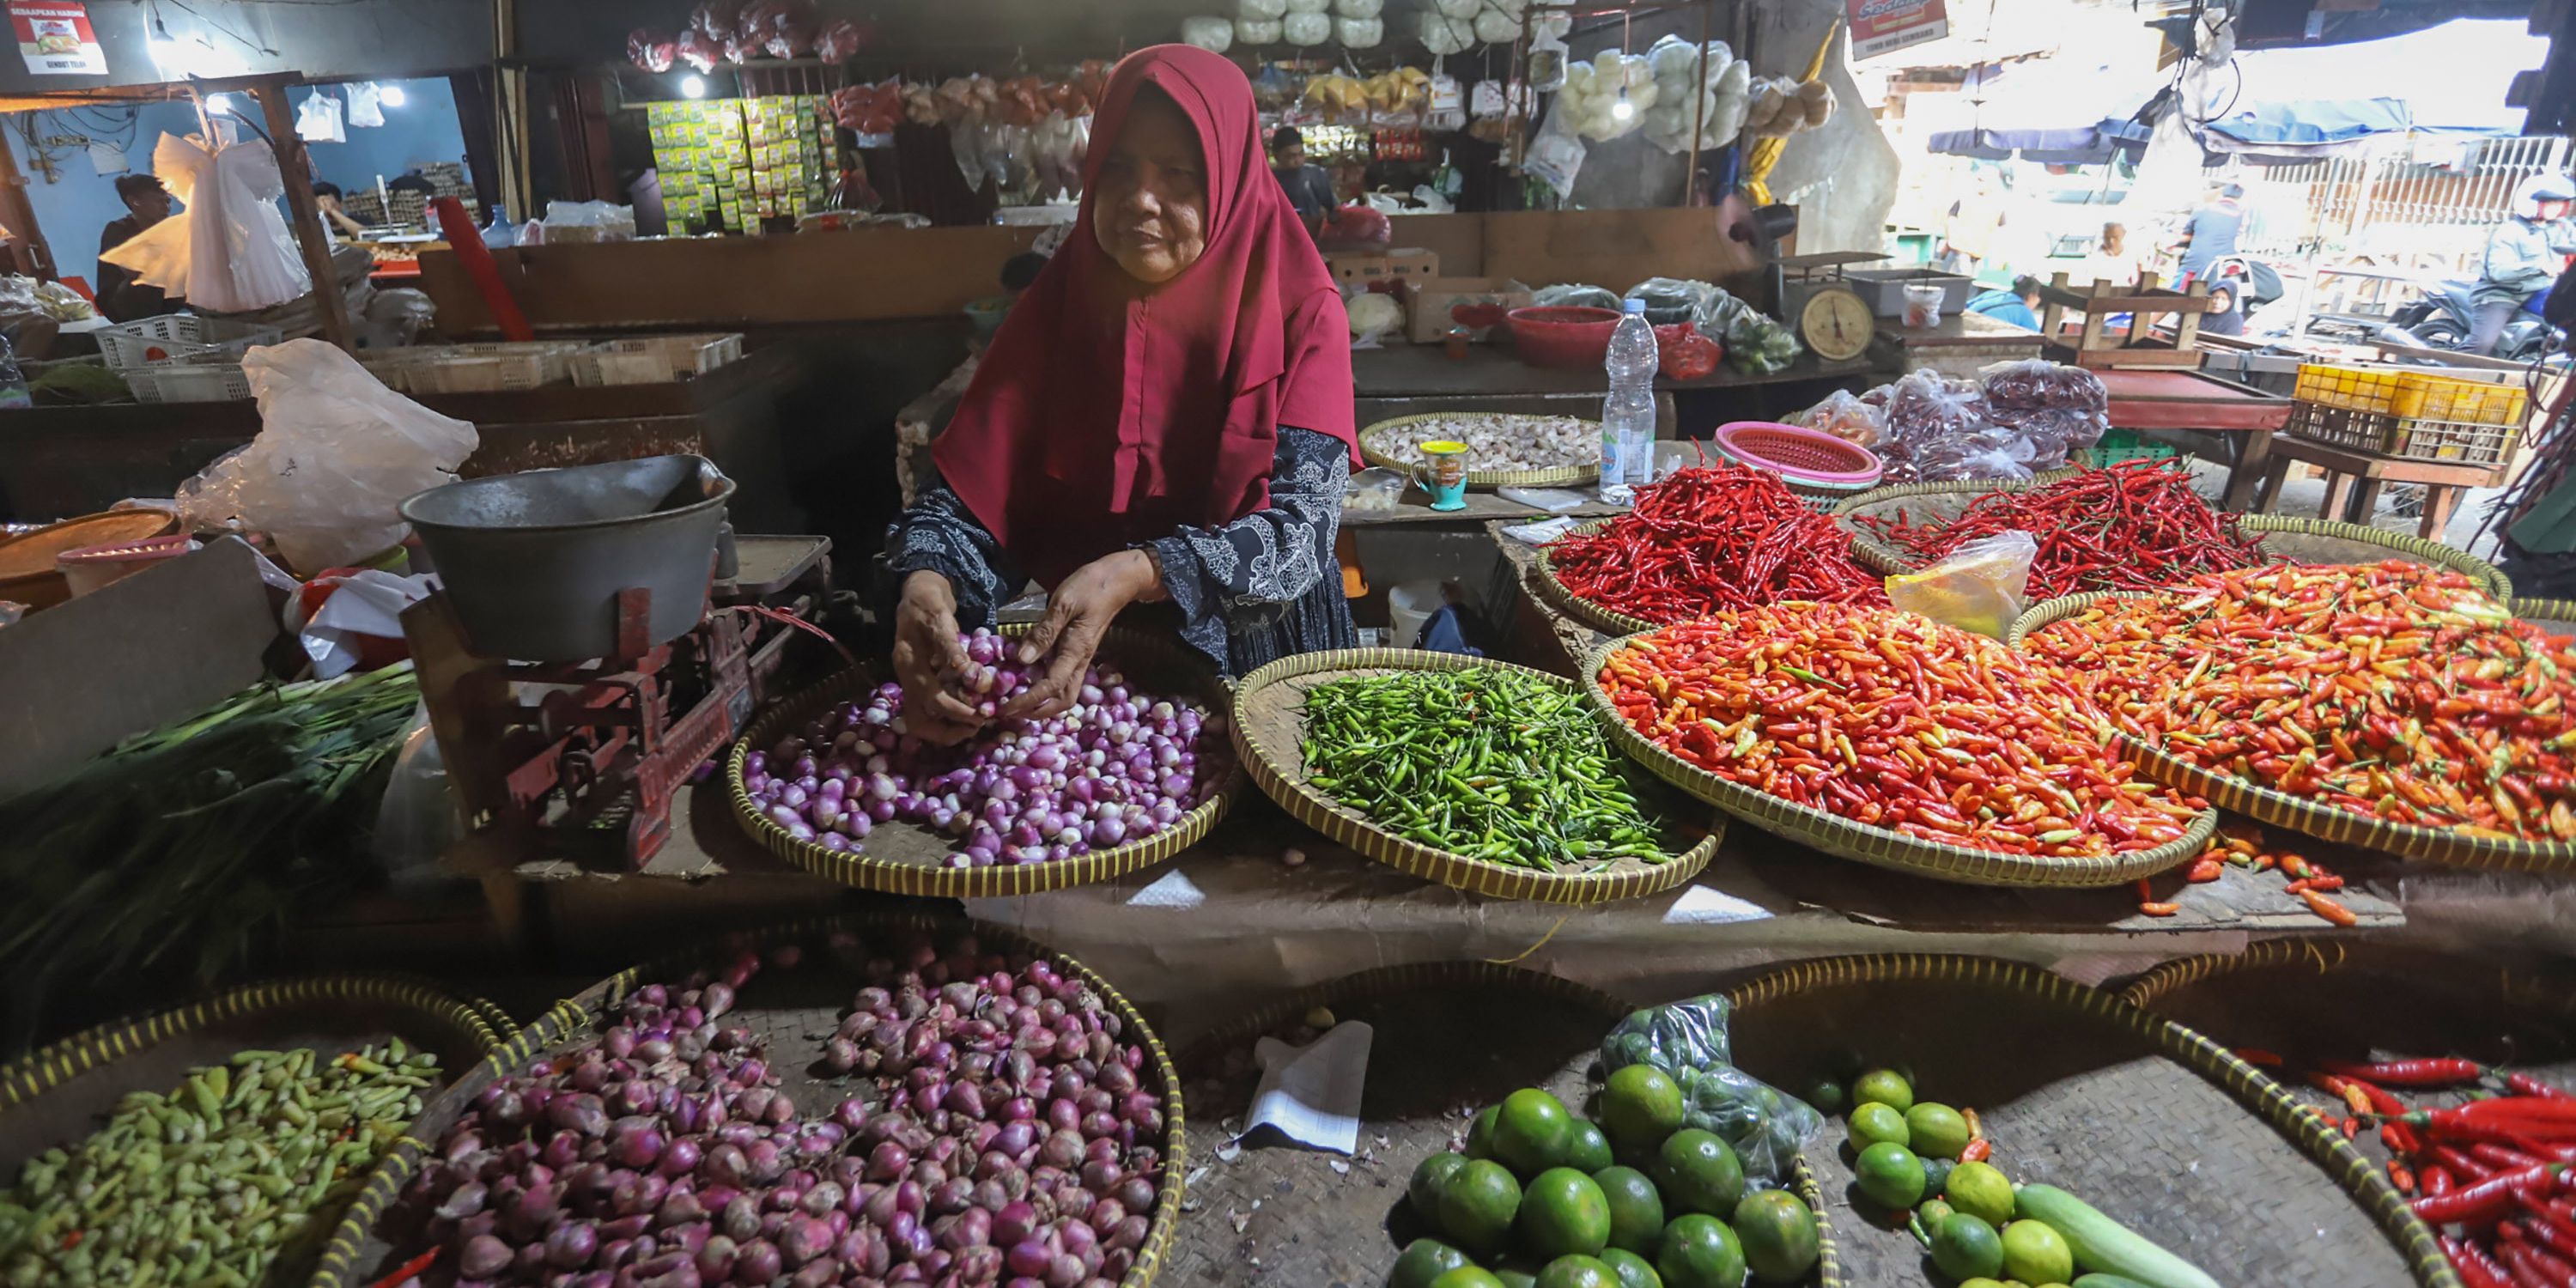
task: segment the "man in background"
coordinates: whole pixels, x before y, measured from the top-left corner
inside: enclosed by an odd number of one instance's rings
[[[316,181],[313,185],[317,206],[326,229],[336,239],[341,236],[363,240],[366,232],[365,227],[348,214],[343,206],[344,192],[337,184],[327,181]]]
[[[173,199],[157,178],[151,174],[131,173],[117,177],[114,189],[129,211],[128,215],[109,222],[102,230],[99,246],[101,256],[170,216]],[[181,305],[168,299],[162,290],[137,283],[131,270],[100,260],[97,265],[96,306],[110,321],[125,322],[178,312]]]
[[[1275,175],[1311,234],[1318,231],[1337,206],[1329,173],[1323,167],[1308,164],[1301,133],[1295,126],[1282,125],[1273,132],[1270,143]]]
[[[2219,187],[2211,200],[2193,213],[2181,237],[2180,281],[2175,285],[2184,287],[2202,279],[2219,259],[2238,254],[2244,220],[2243,187],[2229,182]]]
[[[2033,331],[2041,330],[2041,321],[2037,311],[2041,296],[2042,284],[2034,276],[2024,275],[2016,279],[2011,287],[1988,290],[1968,300],[1964,306],[1965,311],[1984,315]]]

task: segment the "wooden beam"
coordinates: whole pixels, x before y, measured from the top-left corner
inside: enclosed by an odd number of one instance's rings
[[[324,230],[314,191],[307,150],[297,131],[285,90],[285,78],[260,80],[248,89],[258,102],[271,137],[300,252],[310,277],[324,337],[344,350],[353,350],[353,337],[345,299],[337,281],[328,238]]]
[[[52,281],[56,276],[55,261],[35,215],[28,193],[26,180],[18,167],[5,129],[0,129],[0,225],[5,227],[10,238],[27,252],[18,269],[42,280]]]

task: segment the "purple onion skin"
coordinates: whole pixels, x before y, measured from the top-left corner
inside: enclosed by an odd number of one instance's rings
[[[725,1235],[720,1234],[709,1237],[695,1255],[694,1261],[702,1280],[708,1283],[722,1283],[732,1276],[737,1253],[737,1241]]]
[[[488,1278],[510,1268],[514,1250],[499,1238],[486,1234],[476,1236],[466,1241],[458,1254],[457,1265],[459,1273],[469,1278]]]
[[[755,1240],[742,1245],[737,1254],[733,1271],[733,1280],[736,1284],[748,1286],[766,1286],[779,1277],[784,1271],[783,1259],[777,1247],[765,1241]]]
[[[588,1264],[598,1251],[597,1228],[585,1222],[568,1222],[557,1227],[546,1236],[544,1258],[547,1265],[566,1270],[576,1269]]]

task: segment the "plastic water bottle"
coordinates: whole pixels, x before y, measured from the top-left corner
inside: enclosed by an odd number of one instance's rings
[[[1645,316],[1645,300],[1631,297],[1624,301],[1624,314],[1613,333],[1604,360],[1609,386],[1601,420],[1602,450],[1599,495],[1604,502],[1623,504],[1631,502],[1633,485],[1651,482],[1652,450],[1656,419],[1653,382],[1658,366],[1658,349],[1652,326]]]
[[[14,359],[14,354],[5,336],[0,336],[0,408],[23,409],[32,406],[30,389]]]

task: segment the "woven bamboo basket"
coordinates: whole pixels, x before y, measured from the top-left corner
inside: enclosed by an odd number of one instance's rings
[[[2493,565],[2462,550],[2401,533],[2364,525],[2265,515],[2239,515],[2239,532],[2258,538],[2263,554],[2275,560],[2314,564],[2374,563],[2394,559],[2459,571],[2498,600],[2510,599],[2510,581]],[[1880,538],[1857,521],[1860,517],[1891,518],[1901,513],[1912,523],[1947,524],[1955,520],[1976,500],[1994,491],[2025,491],[2043,484],[2037,481],[1997,486],[1933,485],[1879,489],[1835,509],[1834,520],[1852,534],[1855,559],[1871,569],[1891,576],[1918,570],[1927,561]]]
[[[1421,1159],[1444,1149],[1468,1124],[1456,1111],[1494,1103],[1521,1087],[1543,1087],[1581,1115],[1591,1090],[1599,1043],[1632,1006],[1614,997],[1557,976],[1485,962],[1441,962],[1374,969],[1318,984],[1259,1007],[1187,1045],[1179,1062],[1193,1114],[1193,1153],[1204,1157],[1234,1138],[1223,1124],[1247,1114],[1253,1085],[1241,1059],[1258,1039],[1291,1030],[1312,1008],[1325,1007],[1340,1022],[1367,1021],[1373,1030],[1358,1137],[1376,1183],[1362,1183],[1362,1164],[1350,1163],[1348,1176],[1332,1170],[1336,1155],[1251,1143],[1241,1158],[1215,1167],[1192,1194],[1201,1211],[1172,1249],[1175,1283],[1326,1284],[1381,1284],[1405,1243],[1427,1231],[1405,1200],[1405,1179]],[[1819,1217],[1820,1259],[1804,1283],[1822,1288],[1853,1284],[1839,1269],[1827,1194],[1803,1159],[1790,1186]],[[1230,1211],[1249,1217],[1240,1232],[1224,1218]]]
[[[1427,880],[1497,898],[1593,905],[1670,890],[1694,878],[1713,857],[1726,832],[1723,818],[1710,818],[1705,833],[1692,838],[1677,820],[1708,814],[1655,785],[1639,784],[1641,803],[1663,815],[1672,846],[1668,860],[1657,865],[1623,858],[1608,870],[1595,873],[1543,871],[1470,858],[1400,838],[1307,782],[1302,753],[1303,692],[1314,684],[1354,675],[1405,670],[1459,670],[1481,667],[1518,671],[1567,686],[1565,678],[1525,667],[1456,655],[1405,650],[1361,649],[1297,655],[1269,664],[1246,677],[1236,693],[1232,726],[1239,762],[1247,767],[1255,783],[1297,820],[1368,857]]]
[[[242,1049],[345,1051],[393,1037],[439,1056],[439,1076],[451,1085],[504,1041],[492,1022],[501,1013],[488,1002],[457,996],[430,982],[397,976],[331,975],[277,980],[236,987],[171,1011],[109,1023],[51,1043],[0,1067],[0,1176],[15,1181],[24,1162],[47,1149],[74,1144],[130,1092],[167,1092],[197,1066],[223,1064]],[[271,1282],[298,1282],[312,1269],[313,1255],[299,1265],[282,1258],[271,1269]],[[405,1144],[378,1164],[379,1170],[410,1149]]]
[[[1388,453],[1388,440],[1402,441],[1412,426],[1426,421],[1475,416],[1505,422],[1559,419],[1555,417],[1512,413],[1459,411],[1406,415],[1376,422],[1359,431],[1358,440],[1363,458],[1369,465],[1404,471],[1410,468]],[[1470,489],[1491,489],[1509,486],[1564,486],[1592,481],[1598,477],[1598,459],[1581,465],[1535,470],[1474,469],[1472,455],[1465,482]]]
[[[2209,1038],[2102,992],[2020,963],[1980,957],[1895,954],[1821,959],[1787,965],[1732,988],[1734,1055],[1745,1070],[1793,1093],[1820,1077],[1846,1077],[1855,1065],[1910,1065],[1917,1099],[1976,1108],[1994,1147],[1993,1163],[2016,1181],[2056,1184],[2234,1288],[2413,1283],[2448,1288],[2458,1283],[2431,1237],[2383,1176],[2289,1092]],[[1922,1249],[1903,1228],[1836,1208],[1840,1271],[1856,1283],[1922,1283]],[[1837,1121],[1807,1151],[1825,1192],[1840,1204],[1852,1179],[1848,1148],[1825,1148],[1841,1131]]]
[[[2576,871],[2576,843],[2494,839],[2464,835],[2450,830],[2396,822],[2323,805],[2182,760],[2130,734],[2115,730],[2111,735],[2121,754],[2136,759],[2140,775],[2210,801],[2213,805],[2322,840],[2452,866],[2539,873]],[[2107,600],[2132,597],[2137,593],[2096,593],[2047,600],[2024,613],[2007,631],[2006,644],[2018,648],[2028,636]]]
[[[2510,611],[2517,617],[2530,622],[2553,634],[2564,635],[2576,635],[2576,601],[2532,598],[2516,598],[2509,602]]]
[[[1614,744],[1661,779],[1757,827],[1830,854],[1881,867],[1958,883],[1995,886],[2090,887],[2117,885],[2170,869],[2200,851],[2217,826],[2216,811],[2202,811],[2180,839],[2151,849],[2100,857],[2039,858],[1930,842],[1781,799],[1692,766],[1634,731],[1616,712],[1596,680],[1611,652],[1629,647],[1637,637],[1632,635],[1602,644],[1586,655],[1581,672],[1584,692]]]
[[[856,914],[794,921],[700,945],[616,974],[558,1003],[503,1044],[428,1106],[409,1141],[386,1159],[338,1225],[309,1288],[367,1288],[418,1246],[390,1244],[378,1228],[440,1138],[491,1081],[593,1034],[637,988],[708,965],[744,947],[760,951],[792,945],[805,949],[805,961],[792,972],[769,966],[747,986],[727,1018],[765,1035],[769,1066],[785,1079],[782,1089],[809,1108],[846,1094],[857,1083],[813,1071],[855,984],[831,990],[855,975],[835,959],[835,937],[928,930],[973,933],[985,952],[1023,952],[1045,957],[1095,990],[1149,1053],[1145,1083],[1162,1094],[1166,1124],[1163,1174],[1148,1234],[1120,1288],[1148,1288],[1160,1271],[1180,1219],[1189,1168],[1182,1097],[1170,1055],[1141,1014],[1114,987],[1079,962],[1002,928],[958,918],[892,914]],[[773,991],[781,974],[789,974],[789,998]]]
[[[1056,862],[964,868],[942,866],[951,849],[946,839],[911,823],[889,823],[872,831],[859,850],[837,851],[795,838],[760,810],[745,787],[744,764],[749,751],[768,746],[818,712],[842,702],[864,697],[883,681],[884,673],[876,664],[863,663],[775,705],[756,720],[727,756],[726,775],[734,810],[742,826],[769,852],[812,873],[858,888],[912,896],[970,898],[1023,895],[1105,881],[1164,862],[1204,838],[1223,817],[1243,788],[1240,764],[1201,769],[1203,796],[1176,824],[1148,838]],[[1103,639],[1098,656],[1118,663],[1152,692],[1192,696],[1213,720],[1229,708],[1230,692],[1211,667],[1174,640],[1114,625]],[[1203,733],[1203,743],[1212,748],[1227,746],[1225,740]],[[1025,635],[1028,626],[1005,625],[1004,635]]]

